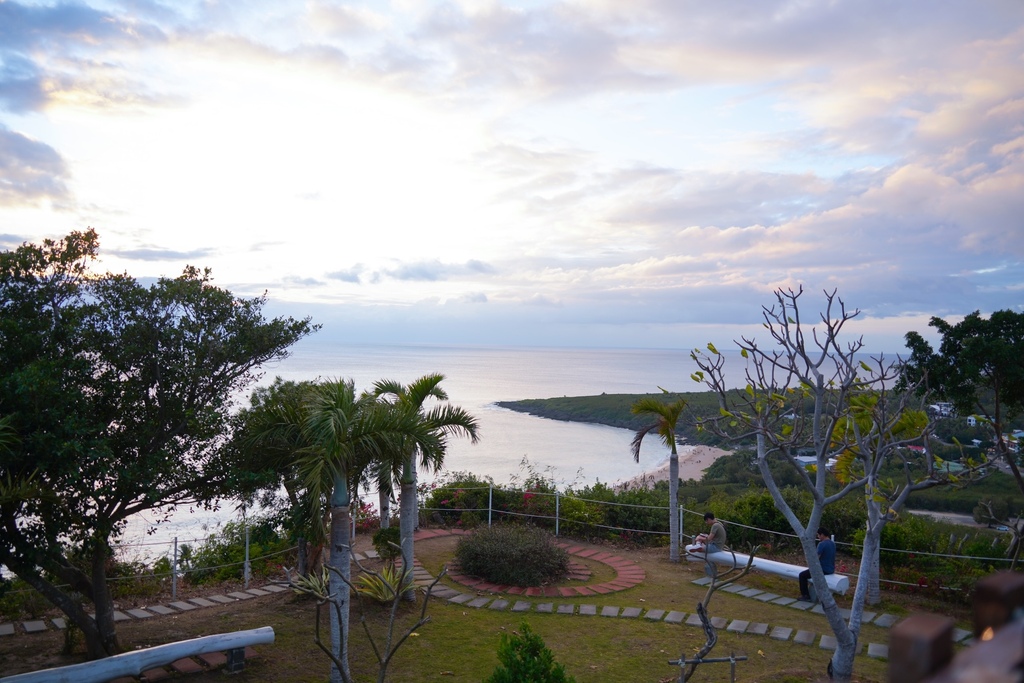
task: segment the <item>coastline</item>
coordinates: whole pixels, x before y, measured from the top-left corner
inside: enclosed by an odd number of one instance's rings
[[[733,452],[710,446],[678,446],[679,464],[679,478],[684,481],[691,479],[700,480],[703,476],[704,471],[708,468],[719,458],[730,454]],[[627,488],[648,488],[660,481],[668,481],[670,464],[667,460],[656,468],[648,471],[624,481],[620,480],[613,484],[614,490],[621,490]]]

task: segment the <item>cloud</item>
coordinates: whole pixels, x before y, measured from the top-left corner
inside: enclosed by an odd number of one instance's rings
[[[439,260],[424,261],[405,263],[394,268],[382,270],[382,275],[398,280],[434,282],[469,275],[488,275],[494,273],[495,269],[490,265],[482,261],[473,259],[460,264],[444,263]]]
[[[57,100],[88,106],[151,104],[164,99],[153,94],[143,80],[128,76],[128,67],[118,59],[108,59],[117,49],[128,47],[140,48],[162,42],[164,33],[152,24],[98,10],[83,4],[64,3],[50,6],[0,1],[0,107],[15,112],[36,111]]]
[[[0,206],[12,206],[37,203],[42,200],[67,200],[70,194],[65,184],[69,174],[66,164],[57,151],[48,145],[11,130],[0,124]]]
[[[324,275],[329,279],[358,284],[360,281],[360,272],[363,270],[361,264],[357,264],[350,269],[330,272]]]
[[[129,249],[121,249],[115,248],[105,249],[104,252],[121,258],[142,261],[160,262],[165,261],[187,261],[206,258],[215,253],[213,249],[201,248],[189,250],[176,250],[162,247],[148,246]]]

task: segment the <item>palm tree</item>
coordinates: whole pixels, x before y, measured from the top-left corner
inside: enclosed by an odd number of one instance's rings
[[[334,658],[331,671],[331,683],[350,680],[347,649],[349,626],[350,535],[352,491],[367,466],[406,443],[427,452],[439,448],[436,434],[408,413],[378,402],[369,394],[357,395],[352,380],[325,381],[313,387],[304,406],[301,429],[307,445],[298,464],[311,498],[318,510],[326,499],[330,508],[330,594],[334,607],[331,611],[331,648]]]
[[[679,510],[678,499],[679,477],[679,464],[677,448],[676,425],[688,402],[681,398],[667,404],[650,397],[646,397],[636,401],[631,408],[631,412],[636,415],[647,415],[655,417],[655,422],[637,431],[632,441],[631,450],[635,461],[639,462],[640,448],[644,437],[651,432],[656,432],[670,449],[669,486],[669,500],[670,560],[677,563],[680,559],[679,544]]]
[[[414,534],[417,516],[417,465],[436,471],[443,465],[448,435],[468,436],[474,444],[478,441],[476,419],[460,407],[443,404],[425,410],[424,404],[430,397],[444,403],[449,398],[440,385],[445,376],[436,373],[423,376],[406,386],[391,380],[381,380],[374,385],[374,392],[377,396],[391,399],[395,408],[420,422],[437,440],[437,448],[425,448],[407,439],[396,450],[386,454],[380,463],[379,485],[390,490],[392,480],[400,485],[400,532],[403,563],[406,568],[411,568],[414,555]],[[416,455],[420,456],[417,464]]]

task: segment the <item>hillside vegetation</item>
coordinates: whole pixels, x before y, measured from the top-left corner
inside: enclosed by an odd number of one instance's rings
[[[724,440],[709,433],[698,433],[693,425],[695,417],[717,415],[719,411],[717,397],[711,392],[689,392],[684,393],[632,394],[604,394],[592,396],[564,397],[497,402],[499,406],[515,411],[557,420],[601,424],[635,431],[647,425],[651,418],[647,416],[639,416],[631,414],[631,407],[639,399],[648,397],[668,403],[682,397],[688,402],[688,408],[678,426],[678,432],[687,443],[726,446]]]

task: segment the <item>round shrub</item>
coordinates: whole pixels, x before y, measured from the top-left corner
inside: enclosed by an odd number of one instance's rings
[[[510,524],[481,529],[470,536],[461,539],[456,550],[456,558],[463,573],[481,577],[495,584],[522,586],[537,586],[558,581],[566,576],[569,568],[569,555],[565,550],[557,546],[552,535],[536,527]]]

